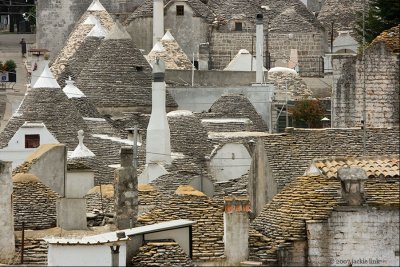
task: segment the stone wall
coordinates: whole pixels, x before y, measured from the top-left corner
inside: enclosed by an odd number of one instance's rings
[[[354,114],[354,110],[356,98],[355,84],[356,68],[356,57],[352,55],[335,55],[332,60],[333,74],[333,78],[332,109],[332,119],[331,119],[333,127],[348,127],[351,125],[360,125],[360,120],[357,124],[353,119]]]
[[[256,43],[255,32],[233,32],[227,33],[215,31],[211,33],[210,49],[211,59],[210,65],[212,69],[224,69],[238,52],[242,49],[247,49],[254,57],[256,51],[255,47]],[[265,40],[264,42],[264,47],[266,47]]]
[[[149,242],[140,247],[139,252],[132,258],[132,262],[133,266],[182,266],[195,266],[189,257],[179,245],[179,244],[172,240],[168,242],[163,240],[159,241]]]
[[[321,8],[325,1],[326,0],[307,0],[307,8],[312,12],[319,12]]]
[[[306,77],[323,76],[323,61],[322,57],[325,50],[324,40],[325,36],[322,32],[301,32],[299,33],[269,33],[269,39],[268,49],[271,57],[271,67],[277,66],[283,61],[289,62],[291,48],[292,49],[297,49],[298,53],[299,71],[300,75]]]
[[[187,56],[188,56],[191,61],[194,53],[195,59],[197,61],[197,55],[199,51],[199,47],[200,43],[206,43],[208,34],[208,27],[207,23],[204,19],[199,17],[195,17],[194,11],[187,3],[183,2],[179,2],[173,3],[165,10],[165,29],[171,29],[171,33]],[[184,16],[176,16],[176,5],[184,5]]]
[[[23,261],[24,265],[28,265],[47,266],[47,259],[48,247],[47,242],[40,238],[29,238],[25,237],[24,242],[24,251],[23,253],[24,257]],[[16,240],[15,238],[16,246],[16,250],[17,258],[21,253],[22,241],[20,235],[16,235]],[[20,258],[18,258],[18,263],[20,262]]]
[[[307,263],[307,241],[303,241],[295,240],[297,241],[283,243],[283,245],[278,248],[278,262],[283,265],[280,266],[308,266]]]
[[[92,1],[88,0],[54,0],[52,1],[38,1],[37,6],[37,37],[36,41],[38,48],[44,48],[48,49],[53,57],[55,57],[61,49],[66,39],[76,23]]]
[[[400,58],[398,54],[392,52],[382,43],[378,43],[365,51],[365,67],[363,64],[363,58],[360,56],[355,59],[342,59],[344,58],[336,55],[333,59],[334,76],[333,99],[333,127],[350,127],[361,126],[361,122],[363,115],[364,79],[365,77],[366,105],[366,119],[367,127],[390,127],[399,125],[399,83],[400,67],[399,69]]]
[[[168,88],[168,90],[178,104],[180,109],[190,110],[194,112],[207,112],[213,103],[225,93],[242,94],[248,98],[256,110],[261,116],[264,122],[268,122],[269,117],[268,100],[272,94],[273,86],[272,84],[267,84],[264,86],[255,87],[251,86],[240,86],[202,87],[197,87],[193,88],[189,87],[180,87]],[[220,79],[224,79],[222,74]],[[227,80],[232,76],[228,76]]]
[[[51,228],[56,226],[56,200],[60,196],[38,181],[22,181],[20,182],[14,182],[13,202],[14,204],[14,219],[15,229],[21,229],[22,225],[22,220],[25,221],[25,229],[44,229]]]
[[[192,74],[194,74],[193,79],[194,87],[203,86],[219,86],[223,87],[234,86],[236,87],[241,86],[247,86],[256,82],[256,71],[229,71],[207,70],[195,70],[194,73],[190,70],[166,70],[166,82],[168,86],[176,87],[180,86],[185,87],[191,87],[192,83]],[[267,72],[264,72],[265,77],[267,77]],[[197,88],[193,88],[193,90],[197,90]]]
[[[350,266],[350,262],[354,266],[395,266],[399,264],[399,209],[383,209],[379,210],[362,207],[345,207],[333,212],[328,221],[317,221],[307,222],[308,242],[308,250],[309,266]]]
[[[132,20],[128,25],[124,25],[127,31],[130,35],[137,47],[144,50],[143,54],[147,55],[151,50],[153,46],[153,21],[152,17],[139,17]]]
[[[209,120],[205,119],[207,120],[202,120],[202,124],[208,132],[232,132],[245,131],[249,131],[253,128],[254,129],[255,128],[253,122],[250,120],[243,119],[243,121],[221,121],[215,121]]]

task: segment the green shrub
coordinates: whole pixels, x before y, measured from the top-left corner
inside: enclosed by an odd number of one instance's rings
[[[6,67],[8,72],[15,72],[16,68],[16,63],[12,60],[7,60],[4,64]]]

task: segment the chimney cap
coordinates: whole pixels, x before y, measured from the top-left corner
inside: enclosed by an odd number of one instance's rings
[[[165,64],[161,59],[157,57],[155,61],[154,61],[152,65],[153,67],[152,73],[153,75],[153,81],[156,82],[164,82],[165,76]]]
[[[256,24],[262,24],[263,22],[263,14],[257,14],[256,17]]]

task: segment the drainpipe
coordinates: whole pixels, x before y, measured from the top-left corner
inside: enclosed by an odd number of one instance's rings
[[[114,246],[110,246],[111,252],[112,261],[112,265],[110,266],[119,266],[119,250],[120,246],[118,245],[116,245],[114,249]]]

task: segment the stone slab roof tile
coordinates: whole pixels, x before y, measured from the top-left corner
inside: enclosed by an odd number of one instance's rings
[[[23,100],[18,110],[18,113],[11,117],[0,136],[0,147],[4,147],[19,128],[26,121],[42,121],[50,132],[54,134],[58,141],[67,145],[70,149],[75,148],[77,144],[76,133],[80,130],[84,130],[85,132],[89,132],[85,123],[77,109],[72,105],[70,103],[67,97],[62,91],[61,89],[47,88],[36,88],[28,91]]]
[[[96,156],[96,160],[100,160],[101,164],[97,161],[93,162],[90,166],[95,172],[95,178],[97,182],[113,183],[113,169],[107,166],[112,164],[116,164],[120,162],[120,158],[119,151],[122,144],[114,141],[92,137],[92,132],[85,122],[78,110],[71,104],[66,96],[61,89],[45,88],[36,88],[28,91],[19,107],[18,114],[11,117],[0,136],[0,148],[5,147],[16,132],[26,121],[41,121],[45,124],[47,128],[56,138],[61,143],[66,144],[69,150],[73,150],[78,145],[77,132],[82,129],[85,133],[85,144]]]
[[[106,39],[101,44],[82,70],[76,83],[79,88],[92,100],[97,107],[107,108],[126,107],[139,107],[137,106],[151,107],[151,67],[131,39]],[[176,102],[167,91],[166,105],[169,107],[177,107]]]
[[[77,27],[70,35],[65,44],[58,55],[55,59],[50,68],[56,79],[58,79],[60,74],[64,71],[65,67],[69,60],[79,47],[88,33],[89,33],[93,26],[94,25],[88,24],[82,24]]]
[[[250,131],[255,128],[253,122],[249,119],[243,119],[247,121],[230,121],[226,122],[222,121],[221,122],[215,121],[210,121],[206,119],[202,121],[202,125],[206,128],[207,132],[233,132],[246,131]]]
[[[369,47],[371,47],[381,42],[385,44],[389,49],[395,53],[400,53],[400,25],[393,27],[383,32],[373,40]]]
[[[59,72],[58,76],[57,81],[62,87],[65,86],[65,82],[70,76],[74,81],[78,77],[80,73],[98,47],[99,47],[101,42],[104,38],[94,37],[86,37],[81,44],[76,50],[74,54],[67,60],[63,64],[65,67]]]
[[[131,263],[135,266],[189,266],[195,266],[192,261],[179,245],[175,241],[171,240],[163,240],[161,241],[153,241],[145,243],[144,245],[140,247],[138,252],[133,258]]]
[[[253,254],[249,257],[264,261],[268,258],[276,259],[278,249],[284,242],[296,240],[306,240],[307,236],[306,229],[306,220],[327,220],[332,212],[337,206],[345,204],[340,195],[341,186],[339,180],[335,179],[330,179],[320,176],[302,176],[297,178],[289,184],[266,205],[260,215],[251,224],[257,231],[265,236],[264,246],[270,247],[270,249],[261,253],[253,249],[249,249]],[[376,179],[368,179],[365,185],[366,204],[370,206],[383,206],[400,207],[398,200],[400,192],[399,188],[400,182],[390,183]]]
[[[346,167],[355,166],[363,168],[367,173],[368,177],[380,177],[388,179],[395,178],[400,176],[399,169],[399,164],[400,162],[399,155],[392,155],[388,156],[372,157],[350,158],[342,158],[316,159],[313,164],[320,170],[322,175],[326,176],[328,178],[337,178],[337,172],[339,168]]]
[[[25,229],[44,229],[51,228],[56,226],[56,200],[61,197],[55,192],[45,185],[36,177],[32,175],[19,173],[13,176],[13,195],[12,193],[14,212],[14,224],[16,229],[22,229],[22,220],[25,220]]]
[[[261,9],[254,1],[242,0],[230,0],[226,1],[220,0],[211,0],[207,2],[210,8],[216,15],[225,20],[230,20],[234,18],[240,17],[247,20],[254,21],[257,14],[261,13]]]
[[[274,134],[263,136],[265,151],[274,177],[278,184],[278,188],[282,188],[296,177],[303,175],[314,159],[330,157],[359,157],[363,155],[363,148],[362,137],[363,133],[361,129],[351,128],[346,129],[294,129],[291,133]],[[384,128],[368,128],[366,145],[367,151],[366,155],[395,155],[400,154],[399,128],[386,129]]]
[[[182,153],[185,155],[200,159],[209,154],[210,154],[212,149],[208,140],[207,133],[202,125],[200,120],[191,112],[187,111],[186,113],[178,110],[167,113],[167,117],[170,129],[171,143],[171,151],[174,152]]]
[[[290,8],[294,8],[296,12],[302,16],[306,20],[313,23],[314,25],[318,25],[319,23],[315,17],[308,9],[303,3],[301,0],[261,0],[260,2],[260,6],[268,6],[269,10],[263,12],[266,12],[268,18],[272,20],[273,19],[278,15],[285,11],[286,9]]]
[[[138,219],[138,225],[147,225],[159,222],[177,219],[188,219],[198,222],[193,225],[193,260],[210,261],[224,259],[223,229],[223,223],[222,208],[219,204],[204,196],[182,195],[181,196],[173,195],[171,197],[159,202],[157,206],[149,212],[141,215]]]
[[[89,118],[102,118],[100,113],[97,110],[93,102],[87,97],[82,97],[80,98],[70,98],[69,100],[78,110],[82,117]]]
[[[355,24],[356,14],[357,12],[362,10],[362,0],[325,0],[318,15],[318,19],[325,28],[325,29],[329,37],[332,27],[332,21],[334,21],[334,37],[338,36],[338,31],[348,30],[352,30]],[[368,7],[368,0],[366,2]]]
[[[93,134],[106,134],[104,135],[119,137],[119,135],[118,131],[114,128],[112,126],[107,120],[98,117],[96,118],[84,117],[84,120]]]
[[[60,78],[61,73],[65,70],[66,66],[69,62],[70,58],[72,57],[82,44],[90,31],[94,26],[93,24],[86,24],[84,23],[89,16],[92,15],[97,18],[100,23],[105,29],[110,30],[114,23],[112,18],[107,11],[103,10],[104,11],[86,11],[82,16],[73,29],[65,42],[64,46],[59,53],[55,58],[51,66],[51,70],[57,79]]]
[[[152,63],[157,57],[163,60],[165,64],[166,69],[170,69],[189,70],[193,69],[193,66],[191,62],[188,57],[181,48],[178,43],[175,39],[170,40],[163,40],[163,39],[158,42],[163,47],[163,51],[154,47],[147,56],[147,60]],[[165,34],[170,34],[169,31]]]
[[[314,25],[308,21],[302,16],[292,7],[290,7],[277,16],[271,21],[269,26],[270,32],[276,32],[280,33],[291,32],[310,32],[315,31],[315,25]]]
[[[237,94],[224,94],[217,100],[213,103],[209,111],[212,113],[217,113],[222,115],[221,118],[246,118],[250,119],[253,123],[255,127],[250,130],[255,131],[267,131],[267,126],[263,121],[261,116],[256,110],[252,104],[245,95]],[[203,118],[208,114],[206,113],[201,114]]]

